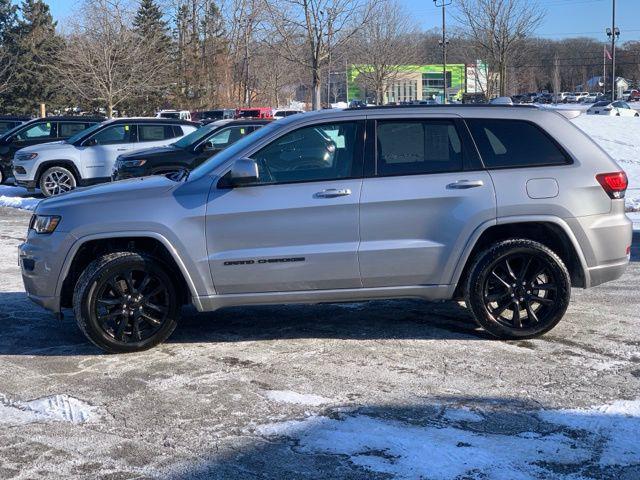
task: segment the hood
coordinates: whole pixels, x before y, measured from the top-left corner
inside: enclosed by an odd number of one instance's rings
[[[178,155],[182,157],[185,153],[189,153],[188,151],[171,145],[162,146],[146,148],[141,150],[137,150],[133,152],[120,155],[119,158],[123,160],[144,159],[161,157],[162,158],[170,157]]]
[[[22,152],[31,153],[41,153],[44,151],[53,151],[57,152],[74,150],[76,146],[70,144],[63,140],[64,141],[58,141],[43,143],[25,147],[19,150]]]
[[[76,189],[63,194],[45,199],[39,203],[36,212],[42,214],[59,212],[61,209],[76,206],[81,206],[86,209],[93,203],[111,203],[120,205],[129,201],[135,201],[144,198],[158,197],[180,184],[160,175],[144,177],[102,184],[94,186]]]

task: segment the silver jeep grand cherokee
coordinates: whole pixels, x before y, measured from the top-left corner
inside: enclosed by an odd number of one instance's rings
[[[32,219],[26,243],[20,247],[20,261],[27,293],[33,301],[59,314],[64,307],[72,307],[79,326],[92,342],[109,353],[147,349],[165,340],[176,327],[182,305],[192,303],[200,312],[238,305],[333,302],[405,297],[433,300],[464,299],[480,326],[499,338],[527,338],[545,333],[557,324],[567,309],[572,287],[588,288],[620,277],[629,261],[632,229],[623,209],[627,176],[608,155],[560,114],[531,107],[450,106],[349,109],[293,115],[253,133],[181,178],[146,177],[71,192],[40,203]]]

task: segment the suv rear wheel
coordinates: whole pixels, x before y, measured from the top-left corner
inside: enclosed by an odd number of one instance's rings
[[[560,257],[547,247],[540,243],[525,239],[514,239],[501,242],[479,253],[470,271],[466,287],[466,301],[476,320],[482,327],[494,336],[505,339],[516,339],[531,338],[542,334],[550,330],[560,321],[567,309],[570,298],[570,275]]]
[[[69,191],[75,189],[77,185],[77,181],[73,173],[66,168],[59,166],[49,167],[46,171],[45,170],[42,174],[39,181],[39,186],[44,196],[48,197]]]
[[[153,347],[167,339],[176,327],[181,308],[175,285],[171,278],[169,269],[159,260],[146,255],[132,252],[118,252],[102,256],[88,265],[78,280],[74,291],[73,306],[75,317],[80,328],[90,341],[103,350],[112,353],[140,351]]]

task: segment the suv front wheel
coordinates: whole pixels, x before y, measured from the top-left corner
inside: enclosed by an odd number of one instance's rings
[[[513,239],[499,242],[478,254],[468,276],[466,288],[466,302],[480,326],[493,335],[503,339],[518,339],[531,338],[542,334],[550,330],[561,320],[569,304],[571,287],[569,272],[559,256],[543,244],[528,239]]]
[[[73,173],[66,168],[59,166],[55,166],[49,168],[42,173],[39,182],[40,189],[45,197],[48,197],[69,191],[75,189],[77,185],[77,181]]]
[[[78,280],[74,292],[73,307],[76,320],[80,328],[90,341],[103,350],[112,353],[140,351],[150,348],[166,340],[176,327],[181,306],[175,285],[171,278],[170,270],[160,261],[147,255],[133,252],[117,252],[104,255],[88,265]]]

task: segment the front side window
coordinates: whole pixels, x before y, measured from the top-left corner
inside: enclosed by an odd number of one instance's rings
[[[135,125],[121,124],[110,126],[95,134],[92,138],[97,145],[107,145],[118,144],[133,143],[135,140],[134,131],[135,133]]]
[[[357,153],[359,148],[358,122],[340,122],[339,123],[318,125],[302,128],[285,134],[253,155],[259,167],[260,184],[304,182],[350,178],[361,175],[362,165]]]
[[[235,127],[231,127],[220,130],[210,137],[206,143],[207,148],[212,149],[223,149],[236,142],[240,139],[245,136],[253,130],[253,128],[248,126],[239,126]]]
[[[486,119],[468,119],[467,123],[481,155],[485,167],[492,168],[527,167],[545,165],[558,165],[567,164],[569,160],[561,149],[539,127],[526,121]]]
[[[461,141],[453,122],[448,120],[385,120],[377,122],[376,134],[377,152],[377,176],[394,175],[426,174],[459,171],[463,169],[463,157]]]
[[[54,127],[52,122],[40,122],[42,123],[37,123],[23,130],[16,135],[16,139],[24,141],[34,139],[41,139],[45,137],[54,137]]]

